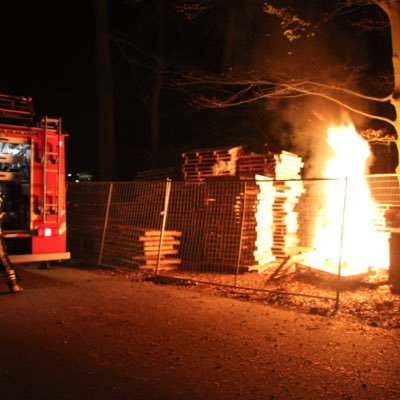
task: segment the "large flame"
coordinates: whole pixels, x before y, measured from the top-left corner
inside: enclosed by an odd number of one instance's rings
[[[333,179],[324,181],[322,197],[325,203],[317,217],[315,235],[313,246],[315,250],[312,265],[333,272],[340,266],[342,275],[346,276],[366,273],[370,269],[382,268],[387,269],[389,264],[389,243],[387,233],[378,231],[374,223],[380,212],[373,201],[365,175],[367,162],[370,155],[370,149],[368,143],[362,139],[352,124],[348,123],[340,126],[329,126],[327,133],[327,141],[333,153],[333,157],[326,161],[324,172],[324,178]]]

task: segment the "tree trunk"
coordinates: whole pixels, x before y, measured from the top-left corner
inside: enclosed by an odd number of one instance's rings
[[[378,5],[384,10],[388,17],[391,29],[392,53],[392,60],[394,81],[394,85],[391,102],[395,111],[395,119],[394,124],[397,135],[396,144],[398,155],[398,164],[396,168],[396,172],[400,177],[400,1],[396,0],[391,1],[378,1]]]
[[[163,80],[165,55],[165,0],[158,0],[159,24],[158,43],[157,66],[153,89],[153,93],[151,101],[150,130],[151,128],[151,164],[153,168],[157,166],[159,151],[159,147],[160,129],[159,125],[160,113],[160,104]]]
[[[114,99],[110,52],[110,47],[108,29],[108,21],[107,0],[92,0],[92,4],[94,19],[95,49],[96,71],[96,82],[98,137],[99,145],[98,149],[99,153],[99,176],[101,180],[112,180],[116,178],[115,149],[115,127],[114,104]]]

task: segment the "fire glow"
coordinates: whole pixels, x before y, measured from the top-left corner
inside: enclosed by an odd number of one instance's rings
[[[342,276],[350,276],[364,274],[373,269],[387,269],[389,265],[389,242],[387,233],[377,230],[374,221],[381,217],[381,213],[373,201],[365,174],[368,160],[371,155],[369,145],[357,132],[351,122],[340,126],[329,126],[327,133],[327,142],[332,152],[332,157],[326,161],[323,176],[327,180],[322,183],[323,192],[322,196],[324,203],[317,216],[316,222],[312,256],[306,261],[309,266],[337,274],[340,265]]]

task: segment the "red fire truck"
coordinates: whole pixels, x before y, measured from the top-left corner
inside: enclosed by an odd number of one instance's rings
[[[66,202],[65,179],[65,139],[66,135],[62,133],[61,120],[46,117],[36,120],[34,113],[32,99],[28,97],[12,96],[0,94],[0,193],[5,202],[2,223],[3,238],[7,246],[9,256],[13,263],[34,262],[48,262],[54,260],[62,260],[70,258],[70,253],[66,251]]]

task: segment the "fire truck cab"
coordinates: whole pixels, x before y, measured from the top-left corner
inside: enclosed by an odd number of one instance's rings
[[[34,115],[32,99],[28,97],[19,97],[0,94],[0,194],[4,199],[4,213],[1,226],[4,240],[7,246],[9,257],[13,263],[34,262],[48,262],[54,260],[70,259],[70,253],[66,251],[66,201],[65,178],[65,139],[66,135],[62,133],[61,120],[46,117],[36,120]]]

